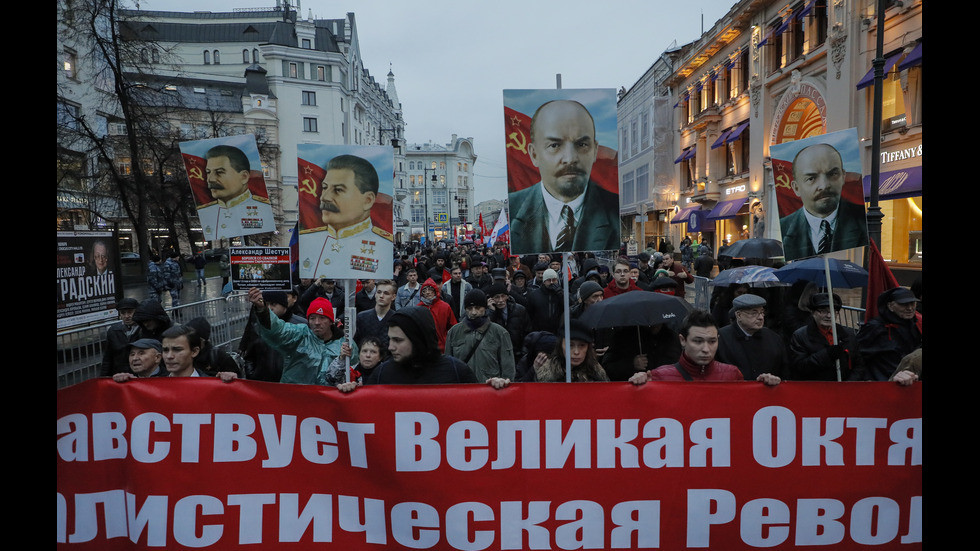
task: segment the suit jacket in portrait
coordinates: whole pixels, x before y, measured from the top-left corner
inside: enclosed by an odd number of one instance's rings
[[[620,246],[619,215],[619,204],[618,195],[602,189],[598,184],[590,180],[585,191],[582,219],[577,223],[571,251],[617,250]],[[553,251],[548,230],[548,212],[542,196],[542,183],[538,182],[534,186],[509,194],[511,250],[517,254],[547,253]]]
[[[841,199],[837,216],[837,222],[832,241],[831,251],[838,251],[868,245],[868,237],[867,224],[864,206]],[[802,258],[811,257],[817,254],[810,237],[810,227],[806,219],[803,206],[789,215],[780,219],[784,255],[787,261]]]

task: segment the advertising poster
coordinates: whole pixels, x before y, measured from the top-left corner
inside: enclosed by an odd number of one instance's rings
[[[291,290],[290,267],[290,251],[288,247],[237,247],[230,249],[229,253],[232,287],[236,291],[247,291],[252,287],[256,287],[262,290]]]
[[[301,278],[368,279],[391,277],[393,269],[393,149],[389,146],[342,146],[311,144],[298,144],[299,202],[299,269]]]
[[[57,323],[58,328],[93,322],[117,319],[116,303],[122,296],[121,279],[117,280],[119,257],[113,232],[80,231],[76,232],[58,232],[57,271],[57,292],[58,296]]]
[[[869,240],[862,182],[862,170],[857,129],[845,130],[781,144],[772,145],[770,149],[784,254],[787,261],[859,247],[867,246]]]
[[[179,145],[204,236],[208,241],[274,231],[275,223],[262,170],[260,158],[254,135],[249,134],[211,139],[182,142]]]
[[[578,90],[553,89],[549,90],[503,90],[511,243],[512,254],[618,250],[621,244],[620,237],[616,97],[614,89],[588,89]]]

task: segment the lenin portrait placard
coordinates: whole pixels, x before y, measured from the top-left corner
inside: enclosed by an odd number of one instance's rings
[[[503,90],[507,163],[511,253],[516,254],[618,250],[621,244],[620,230],[617,143],[616,95],[614,89]]]

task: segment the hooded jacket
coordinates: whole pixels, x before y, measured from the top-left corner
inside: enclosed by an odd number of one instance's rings
[[[368,377],[364,384],[435,384],[476,383],[477,379],[473,371],[462,361],[442,354],[436,337],[435,322],[430,310],[423,306],[410,306],[397,311],[389,318],[388,325],[400,328],[412,344],[412,355],[407,361],[397,362],[392,359],[387,360],[374,369]]]
[[[142,338],[152,338],[158,340],[162,340],[160,335],[174,324],[160,302],[152,299],[142,301],[134,312],[133,320],[141,326],[140,334]],[[154,320],[158,322],[158,326],[155,331],[150,331],[144,328],[142,322],[149,321]]]
[[[423,283],[419,296],[427,286],[431,288],[435,291],[435,296],[430,304],[426,304],[421,299],[418,305],[429,309],[433,317],[439,352],[443,352],[445,348],[446,337],[450,328],[458,322],[448,303],[441,299],[441,290],[439,285],[430,278]]]

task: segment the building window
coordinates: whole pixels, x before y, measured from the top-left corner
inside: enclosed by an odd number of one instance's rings
[[[291,78],[298,78],[298,67],[296,63],[289,63],[288,68],[288,76]]]
[[[750,77],[750,61],[748,48],[744,48],[738,59],[738,71],[739,75],[738,82],[737,95],[748,90]]]
[[[302,46],[301,44],[302,49],[311,49],[312,47],[312,43],[310,39],[306,38],[303,38],[301,42]]]
[[[411,210],[412,220],[412,224],[425,224],[425,216],[424,207],[420,206],[412,206]]]
[[[213,53],[213,58],[214,64],[220,64],[220,55],[218,50],[214,50]]]
[[[801,4],[794,7],[792,11],[790,25],[788,30],[789,34],[789,42],[787,50],[787,60],[792,61],[801,56],[804,52],[805,37],[804,34],[804,22],[796,16],[803,10],[803,5]]]
[[[252,52],[252,62],[254,63],[258,63],[259,61],[259,53],[257,49],[253,49]]]
[[[120,175],[126,176],[132,174],[132,166],[131,159],[127,157],[123,157],[118,159],[116,163],[117,167],[117,170]]]
[[[326,67],[321,65],[317,66],[316,70],[317,78],[318,81],[325,81],[326,79]]]
[[[621,139],[620,150],[624,156],[624,160],[629,158],[629,132],[628,128],[624,125],[621,132]]]
[[[78,130],[78,106],[72,103],[68,103],[58,100],[58,126],[62,128],[68,128],[74,130]]]
[[[441,161],[439,164],[439,168],[445,171],[446,165],[445,161]]]
[[[463,167],[464,165],[464,171],[467,171],[468,173],[468,162],[464,162]]]
[[[810,51],[811,51],[824,44],[827,38],[827,23],[828,19],[827,6],[827,0],[816,0],[809,17],[810,21]]]
[[[638,122],[635,118],[634,120],[632,120],[630,125],[631,133],[630,132],[631,140],[631,156],[637,154],[639,145],[638,132]]]
[[[314,91],[302,91],[302,105],[312,106],[316,106],[316,95]]]
[[[636,202],[641,202],[647,200],[649,192],[649,166],[645,164],[636,169],[635,176],[635,198]]]
[[[433,197],[433,204],[440,205],[447,205],[447,191],[444,189],[437,189],[432,189]]]
[[[248,64],[250,60],[249,50],[247,49],[243,49],[242,54],[243,64]]]
[[[203,62],[206,66],[210,64],[210,51],[206,50],[203,53]]]
[[[649,113],[645,108],[641,113],[640,125],[641,125],[640,135],[641,141],[641,150],[646,150],[650,145],[650,126]]]
[[[303,132],[318,132],[317,125],[317,119],[312,117],[303,117]]]
[[[625,205],[633,204],[635,200],[634,189],[634,172],[632,171],[623,175],[623,180],[621,192],[623,203]]]

